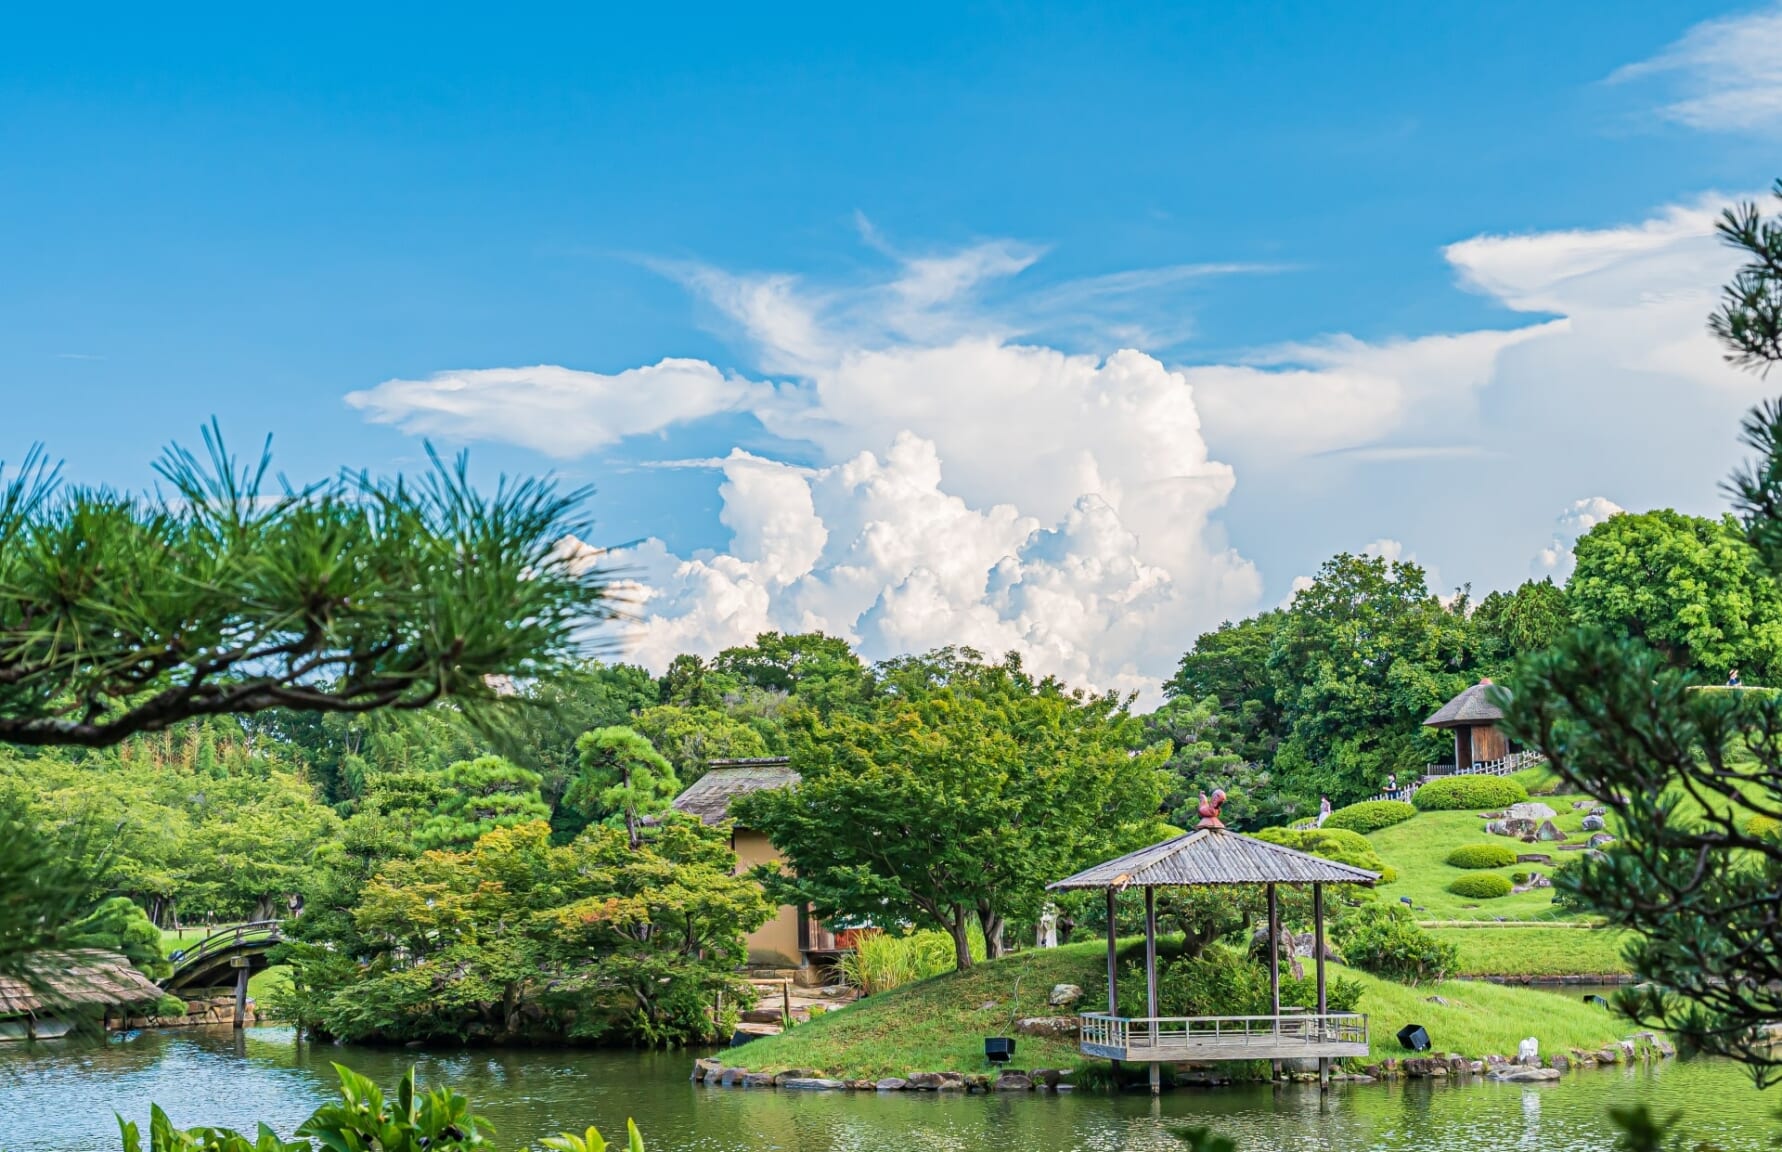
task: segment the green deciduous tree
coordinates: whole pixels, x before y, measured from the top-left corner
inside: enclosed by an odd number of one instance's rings
[[[363,888],[351,911],[352,935],[342,942],[304,944],[293,949],[293,987],[284,1007],[299,1023],[321,1034],[352,1040],[575,1038],[665,1044],[704,1043],[728,1035],[729,1020],[711,1011],[720,994],[733,1006],[751,995],[736,971],[746,957],[745,936],[772,914],[756,883],[737,875],[724,831],[671,817],[634,848],[620,829],[594,825],[565,847],[552,844],[548,825],[541,821],[495,829],[461,852],[433,852],[388,862]]]
[[[1271,759],[1283,735],[1283,720],[1276,694],[1276,679],[1269,668],[1269,657],[1286,613],[1277,609],[1234,623],[1228,621],[1213,632],[1202,634],[1181,661],[1177,673],[1163,686],[1167,696],[1198,701],[1212,696],[1231,731],[1229,750],[1247,761],[1266,762]]]
[[[1577,566],[1567,586],[1567,600],[1576,622],[1640,639],[1680,667],[1694,667],[1712,678],[1722,679],[1736,667],[1749,682],[1764,682],[1782,674],[1782,594],[1740,525],[1731,519],[1714,520],[1662,510],[1641,514],[1623,513],[1594,526],[1575,546]]]
[[[743,796],[731,808],[740,821],[769,835],[795,874],[778,878],[773,889],[789,900],[810,902],[819,916],[860,916],[888,926],[906,922],[949,932],[960,969],[971,965],[969,928],[974,917],[983,927],[988,956],[1000,955],[1005,922],[1037,916],[1046,885],[1096,860],[1156,838],[1156,814],[1169,779],[1161,769],[1166,747],[1132,752],[1142,733],[1119,698],[1071,693],[1055,681],[1033,679],[1013,656],[991,664],[970,650],[945,649],[880,665],[880,689],[859,714],[837,711],[826,720],[806,712],[793,735],[792,763],[802,777],[797,788]]]
[[[628,727],[603,727],[583,734],[577,743],[581,770],[565,794],[564,803],[594,820],[618,819],[624,824],[630,844],[635,847],[640,842],[639,819],[660,814],[667,809],[679,786],[672,766],[643,735]]]
[[[703,776],[712,760],[768,756],[773,751],[759,728],[733,716],[725,707],[709,705],[661,705],[641,711],[630,723],[631,727],[644,735],[669,762],[682,785],[689,785]]]
[[[1278,777],[1289,778],[1313,795],[1326,794],[1338,806],[1376,793],[1389,773],[1414,774],[1440,754],[1442,743],[1421,727],[1423,719],[1469,683],[1472,658],[1465,602],[1445,605],[1428,591],[1422,569],[1412,562],[1342,554],[1326,562],[1310,585],[1298,591],[1278,630],[1268,659],[1288,736],[1272,764]]]
[[[1519,654],[1535,651],[1551,646],[1572,624],[1565,591],[1548,579],[1527,581],[1511,592],[1491,591],[1479,603],[1471,615],[1480,661],[1487,674],[1500,677]]]

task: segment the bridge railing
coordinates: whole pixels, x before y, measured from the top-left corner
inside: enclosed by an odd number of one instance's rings
[[[171,956],[173,970],[170,980],[219,956],[251,946],[272,944],[282,940],[281,923],[278,919],[245,923],[206,935],[191,948],[178,951]]]

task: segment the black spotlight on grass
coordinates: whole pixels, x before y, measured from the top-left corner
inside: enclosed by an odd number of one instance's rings
[[[1427,1032],[1421,1025],[1413,1024],[1408,1024],[1398,1031],[1397,1038],[1401,1045],[1405,1048],[1412,1051],[1422,1051],[1430,1049],[1431,1041]]]
[[[1014,1038],[1008,1037],[993,1037],[984,1039],[984,1050],[986,1059],[992,1064],[1007,1064],[1012,1060],[1015,1052],[1016,1042]]]
[[[1583,1001],[1588,1004],[1592,1004],[1604,1007],[1609,1007],[1609,1001],[1599,994],[1593,994],[1584,995]]]

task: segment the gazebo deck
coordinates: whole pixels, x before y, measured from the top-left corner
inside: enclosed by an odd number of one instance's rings
[[[1175,1018],[1125,1018],[1100,1012],[1080,1015],[1080,1050],[1087,1056],[1138,1063],[1192,1060],[1242,1060],[1365,1057],[1369,1052],[1367,1016],[1353,1013]]]

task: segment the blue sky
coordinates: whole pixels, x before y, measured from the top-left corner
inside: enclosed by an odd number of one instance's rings
[[[1432,565],[1441,583],[1496,587],[1563,566],[1568,536],[1613,506],[1715,509],[1738,414],[1763,388],[1722,368],[1698,329],[1726,261],[1705,235],[1714,205],[1782,176],[1782,17],[1776,7],[1624,2],[1611,4],[1164,6],[1019,6],[567,8],[149,12],[121,7],[12,13],[0,52],[0,460],[43,440],[77,480],[140,486],[159,446],[216,416],[239,444],[273,431],[279,463],[294,475],[417,466],[421,433],[471,448],[480,469],[539,470],[594,484],[602,545],[654,538],[624,559],[651,582],[639,655],[727,644],[758,626],[826,626],[878,654],[952,639],[1016,648],[1076,679],[1143,688],[1202,627],[1280,600],[1330,552],[1371,546]]]

